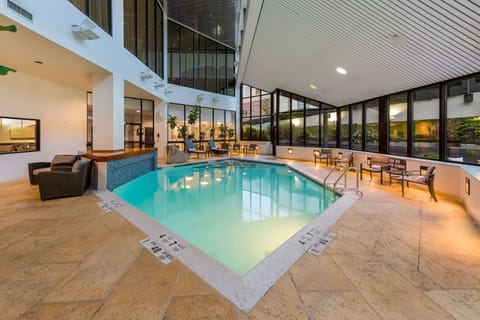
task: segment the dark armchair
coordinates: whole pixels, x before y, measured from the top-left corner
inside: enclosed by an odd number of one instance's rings
[[[367,158],[367,162],[365,163],[360,163],[360,180],[363,180],[363,172],[365,171],[369,173],[370,177],[370,182],[372,179],[372,173],[379,173],[380,175],[380,182],[382,185],[383,181],[383,172],[389,168],[389,162],[387,157],[381,156],[372,156]]]
[[[55,155],[51,162],[37,162],[29,163],[28,166],[29,175],[30,183],[34,185],[38,184],[38,175],[40,172],[61,171],[70,172],[75,161],[80,159],[80,155]]]
[[[91,160],[88,159],[76,160],[70,172],[64,171],[54,171],[40,172],[37,177],[41,200],[45,200],[64,197],[75,196],[80,196],[87,190],[90,185],[91,171]]]

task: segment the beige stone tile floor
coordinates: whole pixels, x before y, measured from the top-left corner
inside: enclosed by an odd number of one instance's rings
[[[177,260],[165,266],[142,248],[138,241],[146,236],[115,212],[105,213],[95,204],[100,201],[92,191],[80,197],[40,201],[37,187],[29,185],[27,180],[0,184],[0,319],[263,319],[480,319],[480,231],[458,203],[440,195],[438,204],[432,201],[425,190],[410,188],[402,199],[399,184],[381,185],[375,176],[373,181],[364,180],[360,186],[364,194],[331,228],[338,235],[319,257],[306,253],[266,294],[247,315],[242,312]],[[324,166],[315,168],[312,163],[305,162],[298,164],[322,178],[327,172]]]

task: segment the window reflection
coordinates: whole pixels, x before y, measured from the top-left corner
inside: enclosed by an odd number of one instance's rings
[[[440,87],[437,85],[416,90],[413,93],[413,140],[412,155],[416,157],[435,159],[439,159],[439,101]]]
[[[447,83],[447,160],[450,161],[480,164],[480,74],[473,77],[461,80],[452,81]]]
[[[407,155],[407,107],[408,93],[402,93],[400,94],[389,96],[389,153],[394,154],[403,155]]]
[[[0,154],[22,152],[39,151],[39,144],[40,120],[4,117],[0,117]]]

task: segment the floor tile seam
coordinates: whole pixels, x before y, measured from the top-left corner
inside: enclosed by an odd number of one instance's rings
[[[451,293],[451,291],[457,290],[459,289],[426,289],[425,292],[438,291],[446,292],[448,293],[450,297],[452,297],[456,300],[460,302],[468,307],[475,313],[479,315],[479,319],[480,317],[480,312],[479,312],[473,308],[473,304],[466,303],[463,299],[459,298]]]
[[[368,299],[367,298],[363,292],[352,280],[345,272],[343,268],[339,265],[337,263],[331,256],[330,254],[326,253],[335,265],[349,281],[352,286],[360,295],[378,317],[379,319],[384,320],[388,320],[383,317],[382,317],[375,307],[375,305]],[[359,282],[360,284],[363,280],[365,272],[362,269],[362,275],[360,278]]]
[[[125,269],[121,276],[120,275],[116,281],[112,282],[107,293],[103,299],[96,299],[97,301],[101,301],[101,303],[100,304],[92,315],[90,319],[93,319],[97,313],[101,311],[103,307],[110,297],[115,291],[126,275],[132,266],[139,257],[142,251],[143,247],[141,247],[137,254],[134,258],[130,259],[132,260]],[[81,300],[76,300],[79,301],[83,301]]]
[[[307,306],[304,301],[298,288],[293,276],[292,272],[290,271],[293,266],[287,271],[287,272],[290,279],[295,289],[296,294],[302,306],[302,310],[304,314],[306,314],[310,319],[310,314],[309,314]],[[265,296],[267,294],[266,292]]]
[[[43,302],[46,296],[47,296],[57,288],[60,283],[61,283],[71,275],[76,269],[76,267],[73,267],[71,271],[67,273],[62,277],[58,279],[57,279],[56,283],[51,286],[49,290],[44,293],[41,297],[39,297],[37,301],[26,310],[16,318],[20,318],[23,314],[25,314],[32,309],[44,303],[45,302]]]
[[[434,290],[424,290],[424,296],[427,298],[435,305],[440,309],[444,311],[444,312],[452,317],[452,319],[457,319],[454,315],[447,310],[443,305],[439,303],[435,300],[429,297],[426,293],[426,291],[436,291]],[[474,313],[479,315],[479,319],[480,317],[480,313],[459,299],[458,299],[454,296],[453,296],[448,292],[447,292],[452,299],[452,296],[455,300],[459,301],[463,305],[469,309]],[[447,290],[437,290],[440,291],[449,291]]]

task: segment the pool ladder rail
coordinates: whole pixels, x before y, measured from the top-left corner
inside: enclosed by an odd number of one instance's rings
[[[343,193],[350,192],[358,195],[363,197],[363,193],[359,190],[359,173],[357,168],[353,166],[349,167],[343,164],[340,164],[335,167],[330,170],[330,171],[325,177],[323,181],[325,188],[329,189],[333,192],[339,192]],[[347,173],[350,171],[354,171],[356,176],[356,182],[355,187],[347,187]],[[332,182],[328,180],[332,174],[339,169],[343,172]],[[343,182],[341,181],[343,177]],[[331,177],[334,178],[336,177]]]

